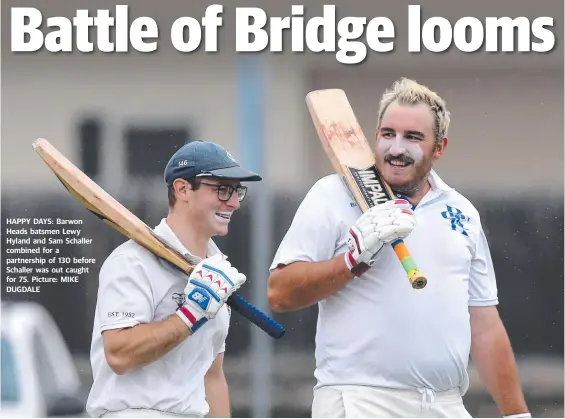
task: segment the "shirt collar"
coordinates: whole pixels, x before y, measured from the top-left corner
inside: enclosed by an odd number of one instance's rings
[[[154,232],[161,237],[172,247],[179,252],[193,263],[198,263],[203,259],[190,253],[184,246],[170,227],[166,221],[166,218],[163,218],[159,224],[155,227]],[[208,246],[208,257],[221,252],[212,240],[210,239]]]
[[[436,189],[440,191],[445,192],[455,190],[444,182],[436,172],[432,169],[430,172],[428,179],[430,183],[432,189]]]
[[[419,205],[424,202],[426,202],[436,198],[442,194],[442,193],[454,190],[453,188],[447,185],[432,168],[428,177],[428,180],[430,184],[430,189],[425,196],[421,200]],[[417,207],[412,204],[409,198],[400,193],[394,193],[399,198],[407,200],[411,205],[413,210]]]

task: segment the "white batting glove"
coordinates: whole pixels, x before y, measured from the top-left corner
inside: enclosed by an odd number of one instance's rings
[[[345,255],[345,262],[352,273],[356,276],[362,275],[374,264],[376,255],[385,244],[399,239],[403,239],[409,235],[415,226],[416,220],[408,201],[401,199],[396,199],[374,206],[361,215],[350,229],[347,240],[349,251]]]
[[[202,261],[195,267],[190,276],[184,291],[185,295],[185,304],[175,312],[185,323],[192,333],[196,332],[199,328],[209,320],[215,317],[222,306],[231,294],[237,290],[246,280],[246,276],[238,272],[221,254],[217,254]]]

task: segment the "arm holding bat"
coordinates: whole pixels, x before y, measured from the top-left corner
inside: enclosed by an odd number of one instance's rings
[[[117,320],[107,322],[103,328],[104,352],[109,366],[117,375],[122,375],[136,368],[143,367],[161,358],[193,334],[208,321],[214,318],[229,296],[245,282],[246,277],[240,273],[218,254],[206,259],[197,265],[188,279],[184,292],[185,301],[173,314],[158,322],[141,323],[152,315],[151,295],[146,291],[151,289],[150,283],[145,277],[145,271],[139,260],[126,254],[120,254],[107,260],[101,273],[99,298],[103,301],[101,305],[103,310],[109,313],[120,313],[119,307],[125,305],[133,308],[129,315],[132,321],[125,323],[119,315],[110,316]],[[130,326],[136,317],[140,323]]]
[[[118,375],[123,375],[136,368],[145,366],[161,358],[190,336],[190,332],[178,316],[171,316],[159,322],[138,325],[130,328],[114,329],[103,332],[105,354],[108,364],[114,373]]]
[[[296,310],[308,307],[333,295],[350,282],[354,276],[345,264],[343,256],[338,256],[327,261],[317,262],[294,262],[287,265],[281,265],[273,270],[269,278],[268,291],[268,299],[270,307],[275,311],[279,313]]]
[[[288,263],[278,263],[273,269],[269,280],[268,297],[271,308],[277,312],[291,311],[310,306],[333,295],[349,283],[354,277],[360,277],[374,264],[378,254],[385,244],[408,236],[415,225],[415,219],[409,203],[403,200],[388,201],[373,207],[357,218],[350,228],[346,237],[347,251],[337,256],[333,256],[340,237],[331,234],[336,230],[328,230],[325,207],[331,203],[325,201],[327,194],[318,182],[312,189],[302,203],[288,232],[280,247],[282,254],[277,255],[276,260],[284,260],[284,249],[302,248],[303,255],[314,255],[316,257],[306,256],[301,260],[293,260]],[[320,239],[320,231],[324,232]]]

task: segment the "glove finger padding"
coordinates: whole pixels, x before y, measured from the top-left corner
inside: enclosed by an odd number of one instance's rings
[[[362,216],[381,218],[384,213],[391,211],[400,210],[407,210],[411,211],[413,206],[407,201],[402,199],[393,200],[387,201],[381,204],[376,205],[368,209]]]
[[[389,243],[396,240],[406,238],[411,232],[415,226],[415,217],[406,213],[400,213],[397,217],[393,218],[392,222],[386,225],[380,226],[377,229],[380,239],[385,243]]]
[[[230,275],[230,278],[232,283],[228,286],[224,286],[218,290],[218,294],[221,299],[225,300],[238,289],[239,289],[242,284],[246,281],[246,276],[243,274],[236,271]]]
[[[415,218],[410,205],[406,200],[395,200],[374,206],[360,216],[354,225],[350,228],[347,241],[349,251],[345,255],[345,263],[354,275],[360,276],[374,264],[375,257],[384,244],[398,239],[407,237],[415,226]]]
[[[395,221],[397,227],[396,236],[397,234],[397,239],[400,238],[402,239],[407,237],[411,233],[414,228],[416,224],[416,218],[412,215],[401,214]]]

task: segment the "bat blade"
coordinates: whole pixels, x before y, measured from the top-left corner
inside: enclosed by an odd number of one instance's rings
[[[179,252],[172,247],[141,220],[104,190],[77,167],[61,153],[48,141],[44,139],[37,139],[32,146],[73,197],[91,212],[116,230],[139,244],[159,257],[167,261],[188,275],[192,272],[194,266]],[[278,339],[284,335],[285,330],[281,325],[237,294],[232,294],[227,302],[231,307],[273,337]]]
[[[348,187],[362,211],[366,211],[373,206],[395,198],[394,193],[378,171],[375,165],[374,154],[363,132],[344,91],[340,89],[326,89],[309,92],[306,97],[306,103],[322,145],[334,169],[342,178]],[[419,270],[403,240],[397,240],[391,244],[404,269],[413,288],[418,289],[424,288],[427,284],[427,279]]]

